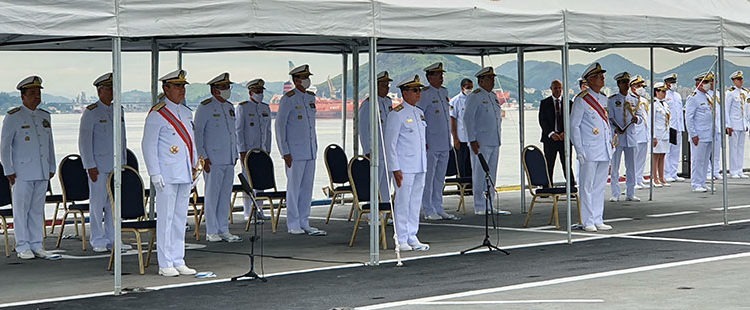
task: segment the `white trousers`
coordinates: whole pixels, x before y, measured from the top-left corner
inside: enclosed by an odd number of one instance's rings
[[[44,218],[45,194],[47,188],[48,180],[28,181],[23,181],[16,179],[15,184],[12,188],[12,202],[14,229],[16,244],[15,248],[18,253],[28,250],[36,250],[43,249],[42,238],[43,240]]]
[[[287,211],[287,231],[310,228],[309,220],[312,196],[312,191],[315,169],[315,160],[293,160],[291,168],[286,167],[287,183],[286,201]]]
[[[185,255],[185,228],[191,187],[190,183],[184,184],[166,184],[163,190],[156,192],[155,201],[157,216],[157,244],[158,262],[160,268],[177,267],[185,265],[184,257]]]
[[[111,171],[100,171],[96,182],[92,182],[90,178],[88,179],[89,193],[89,202],[90,210],[89,214],[90,220],[90,243],[92,247],[108,248],[112,248],[114,241],[114,225],[112,219],[112,212],[111,205],[106,186],[108,176]]]
[[[678,175],[677,176],[677,172],[681,163],[682,135],[682,131],[677,131],[677,145],[669,144],[669,151],[666,157],[665,166],[665,178],[669,178],[676,179]]]
[[[730,162],[729,170],[731,175],[739,175],[743,174],[744,149],[746,132],[742,131],[734,131],[728,140],[729,146],[729,164]]]
[[[649,152],[650,146],[649,148],[649,143],[638,143],[636,148],[635,161],[635,177],[636,183],[640,184],[645,183],[644,175],[644,171],[646,164],[647,156]]]
[[[472,178],[473,188],[474,212],[486,210],[489,205],[486,200],[485,193],[486,187],[485,173],[479,160],[478,155],[471,152]],[[489,175],[494,185],[496,181],[497,168],[499,157],[499,146],[480,146],[479,151],[486,160],[489,167]],[[491,198],[494,202],[495,194],[494,186],[490,192]]]
[[[448,164],[449,156],[449,151],[430,151],[428,148],[427,153],[427,166],[425,178],[425,185],[422,198],[422,210],[426,216],[445,213],[444,209],[442,205],[443,201],[442,195],[445,182],[445,175]]]
[[[230,203],[233,185],[234,165],[211,165],[211,166],[211,172],[204,172],[205,184],[205,202],[204,206],[206,225],[206,234],[220,234],[229,232],[229,221]]]
[[[411,244],[416,243],[419,224],[420,209],[422,204],[422,194],[425,184],[425,173],[403,173],[402,187],[398,187],[394,181],[395,193],[394,211],[395,213],[395,229],[398,239],[399,244]]]
[[[705,187],[706,183],[706,172],[709,166],[712,147],[712,142],[699,142],[697,146],[691,142],[690,144],[691,150],[691,185],[693,189],[700,187]]]
[[[581,204],[581,217],[584,227],[594,225],[603,224],[604,198],[604,192],[606,181],[609,162],[605,161],[586,161],[580,163],[579,185]]]
[[[624,157],[626,172],[626,197],[634,197],[634,187],[636,183],[635,162],[635,157],[636,147],[627,147],[617,146],[610,161],[611,164],[610,183],[612,197],[620,198],[621,190],[619,182],[620,164],[623,153],[624,153]]]

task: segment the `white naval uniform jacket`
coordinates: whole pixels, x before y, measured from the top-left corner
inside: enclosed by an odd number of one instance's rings
[[[231,102],[227,101],[223,103],[213,96],[201,102],[196,111],[195,116],[195,142],[198,156],[210,160],[211,164],[224,165],[234,165],[238,157],[237,146],[237,140],[235,126],[235,112],[234,107]]]
[[[685,131],[684,114],[684,109],[681,95],[677,92],[672,90],[668,90],[667,95],[665,99],[670,109],[671,114],[670,123],[670,128],[676,129],[678,131]]]
[[[146,119],[143,136],[142,147],[145,162],[150,176],[161,175],[167,184],[192,184],[192,168],[196,165],[198,157],[194,146],[192,161],[187,146],[174,128],[157,110],[162,109],[167,109],[179,119],[189,134],[189,142],[194,144],[194,127],[192,113],[184,104],[175,104],[165,97],[164,100],[152,108]]]
[[[98,101],[86,107],[81,117],[79,131],[78,146],[84,169],[97,168],[100,173],[107,173],[112,171],[114,166],[114,138],[113,115],[113,107],[105,105],[100,101]],[[123,114],[121,125],[121,143],[122,147],[121,164],[127,163],[127,149],[125,123]]]
[[[745,110],[747,107],[745,105],[748,99],[748,94],[744,89],[733,86],[726,92],[726,100],[725,115],[726,127],[738,131],[745,131],[748,129],[745,116],[746,114]]]
[[[654,116],[654,138],[658,140],[669,140],[669,122],[667,118],[669,114],[671,119],[670,109],[666,100],[662,100],[654,99],[654,111],[653,109]]]
[[[637,143],[648,143],[650,140],[650,133],[651,131],[650,126],[651,118],[649,110],[650,107],[648,101],[644,98],[634,94],[630,92],[630,96],[634,98],[638,104],[638,111],[643,117],[641,122],[634,124],[636,133],[636,139]]]
[[[588,90],[580,93],[575,97],[570,116],[571,141],[577,153],[584,155],[586,161],[608,161],[612,158],[613,150],[611,139],[612,135],[610,127],[607,120],[603,119],[594,108],[589,105],[583,98],[586,94],[590,94],[600,104],[607,101],[607,96]]]
[[[428,86],[423,89],[420,100],[417,105],[424,113],[427,126],[426,130],[427,148],[431,151],[447,151],[452,149],[450,127],[450,110],[448,92],[444,87],[437,88]]]
[[[54,146],[49,113],[42,109],[31,110],[22,105],[8,111],[3,121],[0,139],[0,156],[6,176],[16,174],[17,180],[28,181],[48,180],[50,173],[54,173],[56,169]]]
[[[711,142],[713,139],[713,122],[712,108],[705,93],[698,90],[688,97],[685,108],[685,120],[688,132],[690,138],[697,136],[699,137],[700,142]]]
[[[615,128],[619,127],[621,129],[625,128],[631,121],[632,115],[629,107],[635,107],[639,104],[636,98],[628,95],[623,95],[619,92],[607,98],[606,108],[609,115],[609,120],[612,125],[611,130],[612,134],[615,134]],[[618,145],[624,147],[636,147],[638,142],[638,133],[637,124],[632,124],[626,129],[624,133],[620,133],[618,137]],[[645,119],[642,109],[638,109],[634,115],[638,117],[638,123],[643,123]],[[593,95],[596,93],[592,92],[590,93]]]
[[[371,104],[369,98],[366,98],[362,103],[358,112],[358,126],[360,134],[360,142],[364,154],[370,154],[372,150],[371,140],[370,117],[370,108]],[[387,119],[389,113],[392,109],[392,102],[390,97],[378,97],[377,99],[379,111],[380,124],[373,129],[378,130],[383,127]],[[382,142],[382,138],[380,134],[378,134],[378,140]],[[381,149],[381,162],[384,155]]]
[[[396,106],[391,113],[389,113],[386,121],[384,133],[386,157],[389,170],[394,171],[400,171],[403,173],[422,173],[426,172],[426,124],[424,115],[421,109],[407,103]]]
[[[261,149],[270,154],[271,150],[271,112],[268,103],[258,103],[251,100],[239,103],[236,108],[236,122],[235,127],[237,134],[237,144],[238,152],[246,152],[255,149]]]
[[[464,143],[468,142],[468,138],[465,127],[464,121],[465,107],[465,103],[468,96],[461,92],[449,100],[450,109],[450,116],[456,119],[457,130],[457,134],[459,141]]]
[[[311,92],[303,92],[295,88],[284,95],[280,102],[275,124],[277,144],[281,154],[284,155],[291,154],[293,160],[312,160],[316,159],[317,148],[315,95]]]
[[[502,114],[501,107],[494,92],[489,92],[480,87],[472,92],[466,99],[465,106],[464,122],[469,142],[477,141],[480,146],[501,146]]]

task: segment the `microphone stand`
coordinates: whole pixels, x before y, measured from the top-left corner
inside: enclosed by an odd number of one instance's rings
[[[463,255],[469,252],[485,247],[487,247],[490,252],[494,251],[498,251],[503,253],[509,256],[510,253],[492,244],[490,240],[489,229],[489,217],[494,215],[494,209],[492,205],[491,198],[490,190],[494,190],[494,185],[490,177],[489,173],[489,169],[486,164],[484,158],[481,153],[478,156],[483,168],[485,175],[486,191],[484,192],[485,196],[485,236],[481,244],[477,246],[461,251],[460,254]]]
[[[251,251],[249,255],[250,265],[249,271],[242,275],[238,276],[232,277],[230,281],[236,281],[241,278],[248,278],[245,280],[259,280],[262,282],[267,282],[267,279],[263,277],[258,275],[254,270],[254,266],[255,256],[254,252],[255,246],[255,241],[261,238],[257,237],[258,231],[258,225],[262,225],[263,223],[262,219],[259,219],[257,212],[253,212],[252,217],[255,217],[254,228],[253,236],[250,237],[251,247]],[[257,210],[258,206],[253,193],[246,191],[247,196],[250,197],[253,206],[253,210]]]

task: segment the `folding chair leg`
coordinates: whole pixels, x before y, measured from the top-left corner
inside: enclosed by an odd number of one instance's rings
[[[80,236],[80,234],[78,226],[78,213],[76,212],[72,212],[73,216],[73,222],[75,230],[75,236]]]
[[[82,250],[85,251],[86,251],[87,247],[86,246],[86,230],[85,217],[83,212],[81,212],[81,229],[82,233],[81,237],[82,245]]]
[[[109,262],[108,265],[107,270],[110,271],[112,270],[114,261],[114,247],[110,252]]]
[[[534,196],[532,199],[529,209],[525,218],[525,220],[523,226],[524,228],[528,227],[528,224],[532,215],[533,208],[536,202],[537,196]]]
[[[328,224],[332,213],[333,208],[335,204],[336,198],[336,197],[340,195],[337,192],[332,198],[331,203],[329,207],[328,213],[327,215],[325,224]]]
[[[380,236],[382,247],[383,250],[387,249],[387,242],[385,226],[387,222],[387,219],[388,213],[381,213],[380,220]]]
[[[153,246],[155,241],[156,234],[155,230],[149,232],[151,236],[150,240],[149,241],[147,257],[145,264],[145,267],[149,267],[152,254],[153,250]]]
[[[275,219],[272,219],[273,223],[272,228],[273,226],[273,232],[276,232],[276,229],[278,229],[278,224],[282,207],[282,201],[284,200],[281,200],[277,208],[276,209],[276,215]]]
[[[56,248],[59,248],[61,243],[62,237],[63,239],[65,223],[67,219],[69,213],[66,211],[63,216],[62,222],[61,222],[60,226],[60,230],[58,238],[56,245]]]
[[[560,228],[559,221],[559,215],[558,204],[559,198],[557,195],[553,197],[553,201],[552,216],[554,219],[554,221],[556,229],[558,229]]]
[[[239,192],[233,192],[233,193],[229,208],[229,222],[230,224],[234,224],[233,219],[233,211],[238,193]]]
[[[42,215],[43,228],[42,226],[43,234],[43,238],[45,238],[47,237],[46,222],[46,217],[44,213]]]
[[[6,257],[10,257],[10,250],[8,234],[8,229],[6,220],[4,217],[0,217],[0,221],[1,221],[4,238],[5,246],[5,251]]]
[[[351,221],[355,210],[355,206],[353,203],[352,206],[351,206],[349,214],[348,219],[347,221]]]
[[[362,216],[365,212],[359,212],[359,213],[355,222],[351,238],[350,237],[349,247],[352,247],[357,235],[358,229],[359,228],[358,226],[361,220]]]
[[[576,200],[578,212],[578,222],[579,224],[583,224],[581,216],[581,211],[580,198],[576,193]]]
[[[56,222],[59,210],[60,202],[56,203],[56,206],[53,213],[52,223],[50,231],[50,234],[54,234],[54,230],[56,225]]]
[[[271,222],[272,232],[275,233],[277,229],[278,221],[278,217],[275,212],[275,207],[272,200],[269,200],[270,209],[271,217]],[[281,205],[279,204],[278,208],[280,209]],[[249,227],[249,221],[248,223],[248,229]],[[252,212],[255,213],[255,212],[256,211]],[[256,220],[257,222],[257,217]]]
[[[139,266],[139,271],[141,275],[145,274],[144,262],[143,261],[141,236],[139,232],[135,232],[135,234],[137,245],[138,258]]]

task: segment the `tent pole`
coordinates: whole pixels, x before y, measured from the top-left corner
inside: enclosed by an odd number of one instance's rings
[[[650,129],[650,138],[648,142],[650,152],[651,160],[649,165],[650,169],[649,191],[649,201],[653,201],[653,189],[655,173],[654,174],[655,168],[653,165],[654,149],[653,143],[654,135],[654,123],[655,117],[654,104],[654,100],[655,100],[653,91],[654,87],[654,48],[651,46],[649,50],[650,54],[650,83],[649,92],[651,101],[650,104],[650,120],[651,124]]]
[[[379,137],[380,133],[379,108],[377,92],[377,38],[371,36],[369,47],[369,92],[370,112],[368,116],[370,119],[370,137],[362,137],[370,140],[372,146],[370,166],[370,188],[371,206],[379,206],[379,167],[380,157],[385,154],[380,154],[382,149]],[[370,224],[370,266],[375,266],[379,265],[380,232],[379,227],[380,222],[378,209],[371,209],[370,215],[371,219]]]
[[[342,149],[346,150],[346,140],[347,118],[347,84],[348,62],[348,55],[345,51],[342,54],[342,87],[341,91],[342,109],[342,145]],[[330,95],[333,97],[333,94]]]
[[[151,88],[152,106],[158,102],[158,82],[159,60],[159,47],[156,38],[152,38],[151,43]],[[149,209],[148,216],[149,220],[155,220],[155,193],[153,183],[150,184],[149,199]]]
[[[358,122],[359,118],[358,114],[359,106],[359,46],[352,46],[352,64],[353,68],[352,81],[353,89],[352,93],[353,103],[353,140],[352,138],[354,156],[359,155],[359,133]]]
[[[484,52],[480,57],[480,64],[483,69],[485,66],[485,57]]]
[[[182,70],[183,68],[183,52],[181,48],[176,52],[178,52],[177,57],[177,63],[178,69]]]
[[[122,156],[122,117],[121,102],[122,78],[121,73],[122,69],[121,48],[121,37],[114,37],[112,43],[113,94],[113,121],[114,145],[114,170],[114,197],[113,206],[114,210],[112,216],[115,227],[114,236],[115,241],[113,251],[115,255],[114,260],[114,294],[119,296],[122,292],[121,247],[121,184]]]
[[[723,81],[724,79],[724,47],[720,46],[718,49],[718,55],[717,76],[718,84],[715,93],[719,91],[720,105],[719,103],[720,108],[721,134],[720,133],[721,141],[721,167],[723,176],[722,183],[722,195],[723,217],[724,225],[728,225],[728,185],[726,169],[727,169],[727,149],[726,136],[724,133],[726,126],[726,117],[725,110],[726,112],[724,85]]]
[[[563,91],[562,95],[564,104],[563,105],[564,131],[565,133],[564,138],[565,156],[564,160],[570,166],[572,163],[571,158],[570,135],[568,134],[570,131],[570,105],[566,103],[570,102],[568,90],[569,53],[569,47],[567,42],[563,45],[562,54],[562,59]],[[570,180],[572,167],[569,167],[569,169],[565,169],[566,179],[566,186],[567,232],[567,240],[568,244],[572,244],[572,227],[571,204],[571,184]]]
[[[519,162],[523,162],[523,151],[525,143],[525,128],[524,93],[524,66],[525,68],[524,59],[524,47],[518,47],[517,50],[518,88],[518,98],[519,120]],[[520,169],[519,173],[520,177],[520,209],[522,213],[526,213],[525,178],[525,173],[523,165],[520,165]]]

